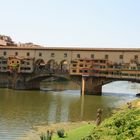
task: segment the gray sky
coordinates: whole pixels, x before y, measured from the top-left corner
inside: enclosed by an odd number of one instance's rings
[[[122,47],[133,48],[140,47],[140,0],[10,0],[0,0],[0,34],[8,35],[12,37],[14,41],[19,42],[33,42],[37,44],[48,46],[60,46],[65,47],[69,46],[90,47]]]

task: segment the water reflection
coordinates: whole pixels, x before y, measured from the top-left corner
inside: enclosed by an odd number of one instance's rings
[[[74,83],[68,82],[63,83],[43,83],[41,87],[51,89],[51,91],[18,91],[7,89],[0,89],[0,140],[14,140],[19,137],[25,134],[35,126],[38,125],[50,123],[64,122],[71,121],[92,120],[96,118],[96,111],[98,107],[103,108],[103,118],[109,116],[111,112],[111,110],[126,102],[135,98],[134,93],[140,91],[140,86],[136,84],[134,90],[131,90],[134,88],[130,88],[130,83],[114,83],[117,85],[111,84],[103,87],[103,92],[104,90],[103,96],[87,96],[81,97],[80,94],[79,86]],[[127,94],[131,92],[134,94]],[[116,91],[124,94],[117,93]],[[115,92],[115,93],[111,93],[111,91]],[[126,88],[124,91],[124,86]],[[118,88],[117,90],[114,88]],[[113,96],[117,95],[119,96]]]

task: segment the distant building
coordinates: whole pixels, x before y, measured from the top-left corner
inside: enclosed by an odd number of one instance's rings
[[[7,44],[5,40],[0,39],[0,46],[6,46]]]
[[[0,46],[12,46],[16,44],[12,41],[11,37],[3,35],[0,35]]]

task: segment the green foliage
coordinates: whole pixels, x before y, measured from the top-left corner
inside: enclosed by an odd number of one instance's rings
[[[111,140],[140,140],[140,109],[135,108],[133,109],[127,109],[116,114],[110,118],[104,121],[100,126],[94,127],[92,134],[90,136],[90,140]],[[83,140],[86,140],[86,136],[85,139]]]
[[[73,129],[71,129],[71,130],[67,132],[67,135],[65,132],[64,138],[61,138],[56,135],[53,136],[52,140],[63,140],[61,139],[68,140],[81,140],[82,137],[83,139],[84,140],[90,140],[89,137],[86,139],[84,139],[84,137],[89,135],[90,134],[92,129],[93,129],[94,125],[92,124],[86,124],[88,125],[83,124],[83,125],[77,128]]]
[[[64,129],[59,129],[61,130],[57,130],[57,133],[60,138],[63,138],[64,137],[64,133],[65,133]]]

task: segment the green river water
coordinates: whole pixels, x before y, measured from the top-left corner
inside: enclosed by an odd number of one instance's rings
[[[53,82],[47,83],[45,82],[40,85],[42,90],[38,91],[33,91],[31,90],[27,91],[23,90],[19,91],[20,90],[14,90],[3,88],[0,89],[0,140],[15,140],[22,136],[26,135],[29,131],[33,131],[35,126],[53,123],[66,122],[86,121],[90,120],[94,120],[96,117],[96,111],[98,107],[103,108],[103,118],[110,116],[112,109],[117,108],[121,105],[136,98],[135,95],[136,93],[140,92],[140,84],[133,83],[129,82],[125,82],[119,81],[121,82],[115,82],[107,85],[103,87],[103,96],[95,96],[87,95],[83,97],[80,96],[80,87],[72,82]]]

